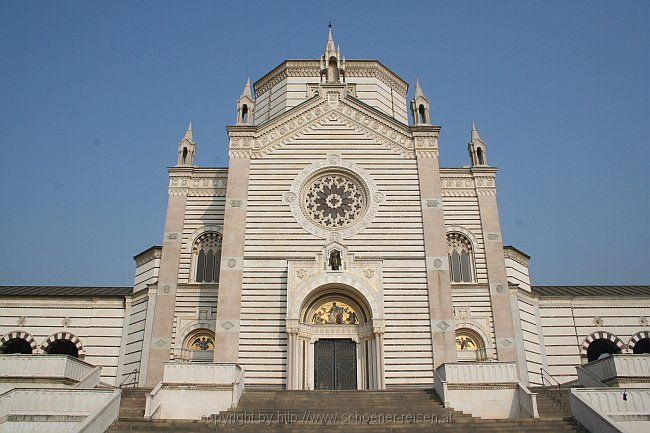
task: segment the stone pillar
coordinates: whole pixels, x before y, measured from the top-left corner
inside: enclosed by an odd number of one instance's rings
[[[376,378],[376,383],[377,389],[386,389],[385,380],[384,353],[383,346],[383,332],[374,331],[375,341],[375,352]]]
[[[496,340],[496,353],[499,361],[517,361],[520,379],[524,378],[526,374],[526,364],[525,357],[519,355],[517,346],[521,346],[521,353],[523,353],[523,338],[517,338],[513,315],[518,312],[512,311],[516,302],[511,301],[506,272],[501,230],[496,197],[496,188],[495,183],[496,169],[489,167],[472,167],[472,171],[476,187],[483,235],[492,310],[494,329]]]
[[[142,364],[146,364],[146,386],[152,387],[161,381],[163,373],[163,363],[170,360],[171,341],[175,307],[175,302],[179,268],[182,236],[187,198],[186,190],[182,188],[170,188],[164,232],[159,274],[159,278],[155,295],[150,298],[148,308],[152,309],[153,313],[150,338],[143,343],[148,346],[148,352],[143,346],[143,355]],[[169,168],[169,173],[191,176],[192,168],[177,168]]]
[[[250,127],[227,127],[230,138],[230,154],[223,234],[221,266],[217,304],[214,362],[238,363],[243,267],[245,230],[250,164],[250,153],[245,150],[252,141],[251,135],[254,128]]]
[[[287,334],[287,380],[286,389],[291,390],[300,389],[296,387],[296,379],[298,366],[296,362],[296,356],[295,356],[297,340],[296,333],[288,331]]]
[[[410,127],[414,135],[421,198],[422,214],[430,320],[434,369],[443,363],[456,362],[455,334],[454,317],[449,272],[447,240],[443,209],[442,193],[438,157],[438,146],[437,141],[440,128],[433,126]]]

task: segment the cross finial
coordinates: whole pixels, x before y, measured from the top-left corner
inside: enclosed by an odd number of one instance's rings
[[[328,26],[329,29],[333,28],[332,27],[332,23],[333,22],[329,21]]]

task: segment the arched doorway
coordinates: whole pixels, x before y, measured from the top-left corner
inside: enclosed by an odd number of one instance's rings
[[[600,359],[603,354],[619,354],[622,352],[615,343],[608,339],[600,338],[595,340],[590,343],[587,349],[587,358],[588,362],[596,361],[596,360]]]
[[[365,296],[353,287],[339,283],[324,285],[305,293],[299,307],[295,311],[297,318],[288,320],[287,332],[288,336],[288,368],[287,389],[380,389],[385,388],[383,362],[383,328],[374,317],[374,312]]]
[[[644,338],[639,340],[638,340],[634,346],[633,350],[633,354],[650,354],[650,338]]]
[[[302,320],[314,339],[313,354],[313,383],[314,389],[346,390],[345,389],[369,388],[367,373],[364,368],[364,361],[367,356],[366,339],[360,333],[360,325],[368,323],[369,313],[360,303],[348,295],[335,291],[331,293],[326,293],[313,300],[308,308],[304,309]],[[339,338],[328,338],[337,334]],[[357,354],[358,344],[361,352]]]
[[[60,332],[50,336],[42,343],[41,348],[42,353],[47,354],[51,354],[68,355],[76,358],[83,359],[85,358],[85,352],[81,341],[74,335],[68,332]]]
[[[63,339],[57,339],[49,344],[44,350],[45,353],[50,354],[57,354],[68,355],[77,358],[79,357],[79,352],[75,344],[69,340]]]
[[[646,331],[642,331],[633,335],[630,340],[628,344],[628,349],[634,354],[650,354],[650,332]]]
[[[32,348],[29,342],[24,339],[18,338],[13,338],[4,343],[0,349],[0,354],[33,354]]]
[[[0,338],[0,354],[32,354],[36,352],[37,346],[32,336],[26,332],[22,331],[13,331]]]

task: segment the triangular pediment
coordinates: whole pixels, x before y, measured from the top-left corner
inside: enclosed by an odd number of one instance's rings
[[[252,147],[251,157],[262,157],[321,128],[325,128],[335,125],[343,126],[408,158],[414,157],[415,153],[413,139],[408,126],[400,123],[371,107],[351,97],[340,98],[340,91],[325,92],[288,111],[269,122],[258,127],[253,139],[248,141]]]

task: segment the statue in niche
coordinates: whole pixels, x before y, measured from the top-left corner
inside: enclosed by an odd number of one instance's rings
[[[339,251],[335,249],[330,252],[329,257],[329,264],[330,270],[335,271],[340,271],[341,269],[342,264],[341,255],[340,251]]]

